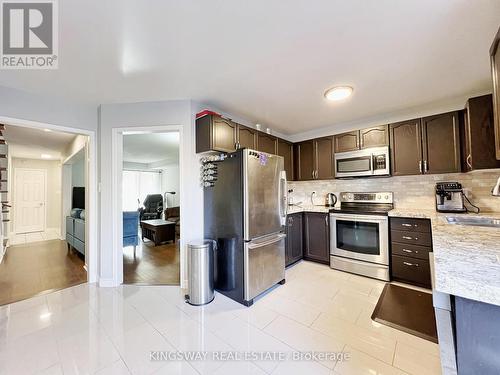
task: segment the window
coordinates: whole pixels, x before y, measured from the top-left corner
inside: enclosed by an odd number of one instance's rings
[[[161,183],[161,173],[154,171],[149,172],[143,171],[123,170],[123,211],[135,211],[141,206],[148,194],[162,194]]]

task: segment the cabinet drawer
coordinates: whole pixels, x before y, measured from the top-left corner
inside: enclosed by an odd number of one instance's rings
[[[74,240],[73,247],[79,252],[83,255],[85,255],[85,243],[75,238]]]
[[[392,277],[395,279],[412,284],[415,284],[429,288],[431,283],[429,261],[418,259],[393,255],[392,258]]]
[[[85,221],[79,219],[75,219],[74,234],[75,238],[79,239],[80,241],[85,242]]]
[[[429,259],[429,254],[432,250],[432,248],[423,246],[418,246],[414,245],[397,243],[393,242],[391,245],[392,254],[397,255],[427,260]]]
[[[418,232],[404,231],[399,231],[391,230],[391,238],[393,242],[397,242],[407,244],[411,244],[423,246],[432,246],[432,241],[431,234],[429,233]]]
[[[66,242],[71,246],[73,246],[74,242],[74,238],[71,234],[67,233],[66,236]]]
[[[71,235],[75,234],[74,233],[74,220],[72,217],[68,216],[67,218],[66,216],[66,232]]]
[[[391,230],[407,231],[416,232],[430,232],[431,230],[430,220],[426,219],[402,218],[394,217],[390,219],[390,226]]]

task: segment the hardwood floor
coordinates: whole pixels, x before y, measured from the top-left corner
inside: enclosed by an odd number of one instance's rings
[[[146,240],[143,242],[140,240],[134,257],[134,251],[132,246],[124,248],[123,269],[124,284],[170,285],[180,285],[180,259],[178,239],[175,244],[171,243],[160,245],[155,247],[153,242]]]
[[[84,267],[84,262],[73,250],[68,252],[66,242],[61,240],[51,240],[9,247],[0,266],[0,305],[6,304],[32,297],[38,294],[65,288],[87,282],[87,273]]]

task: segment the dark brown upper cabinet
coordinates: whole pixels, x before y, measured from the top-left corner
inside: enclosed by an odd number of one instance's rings
[[[238,125],[237,130],[237,144],[238,148],[244,148],[257,149],[257,135],[258,131],[254,129],[240,125]]]
[[[296,143],[294,148],[295,168],[295,178],[298,180],[310,180],[314,179],[315,166],[314,155],[314,141],[312,140]]]
[[[423,172],[422,151],[422,141],[420,119],[414,119],[389,125],[391,158],[391,171],[393,176],[404,175],[411,175],[420,174]]]
[[[284,157],[284,168],[286,172],[287,180],[291,181],[294,179],[294,175],[293,170],[294,172],[293,157],[293,144],[282,139],[278,139],[278,148],[277,155]]]
[[[304,212],[304,230],[305,234],[304,239],[304,258],[310,260],[328,264],[330,255],[329,246],[329,217],[327,213],[322,213]]]
[[[490,49],[490,56],[492,72],[493,86],[493,100],[494,118],[495,140],[496,159],[500,160],[500,27],[494,39],[494,40]]]
[[[491,141],[495,138],[493,111],[493,99],[491,94],[468,99],[465,110],[462,113],[460,127],[462,142],[462,170],[466,172],[479,169],[500,168],[500,161],[496,159],[495,143]]]
[[[230,120],[217,116],[209,115],[200,118],[196,120],[196,152],[199,153],[209,151],[232,152],[236,151],[237,129],[238,125]]]
[[[353,151],[366,148],[386,146],[389,145],[389,130],[387,125],[382,125],[359,130],[352,131],[340,134],[334,136],[334,149],[336,153],[343,152]]]
[[[359,149],[359,131],[358,130],[335,135],[334,138],[334,149],[335,153],[352,151]]]
[[[423,173],[435,174],[442,173],[461,172],[461,166],[460,137],[459,113],[456,111],[423,118],[421,122],[422,130],[423,168]]]
[[[461,172],[459,125],[459,112],[451,112],[442,114],[391,124],[389,128],[390,134],[391,156],[391,168],[393,176],[406,175]]]
[[[333,179],[334,177],[333,152],[334,154],[333,145],[333,137],[326,137],[314,140],[315,146],[315,154],[316,166],[315,179]]]
[[[296,180],[302,180],[329,179],[334,179],[333,156],[333,137],[326,137],[298,143],[295,148]]]
[[[360,130],[360,134],[359,138],[360,140],[360,147],[361,149],[365,148],[386,146],[389,145],[389,131],[387,125],[382,125]]]
[[[276,154],[277,152],[277,137],[274,136],[266,133],[260,132],[258,132],[257,137],[257,147],[258,151],[264,152],[272,154]]]

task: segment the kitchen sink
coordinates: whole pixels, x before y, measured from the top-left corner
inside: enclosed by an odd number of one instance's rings
[[[500,227],[500,219],[491,218],[483,217],[459,216],[446,216],[446,220],[449,224],[464,225],[478,226],[489,227]]]

